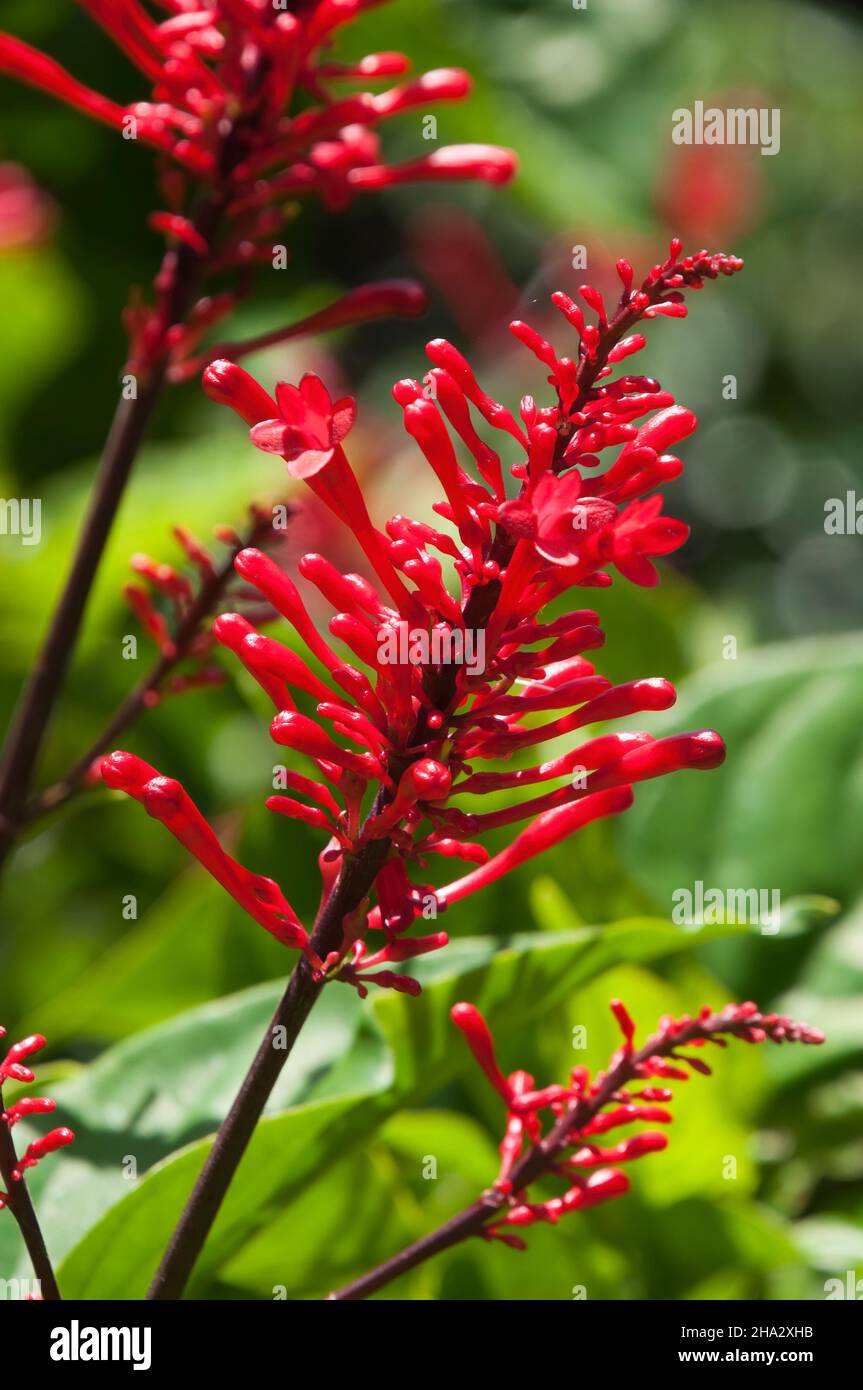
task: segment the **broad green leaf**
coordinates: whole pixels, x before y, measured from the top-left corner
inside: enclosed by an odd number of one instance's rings
[[[429,1109],[398,1114],[382,1125],[371,1146],[338,1163],[287,1205],[275,1220],[267,1225],[220,1271],[220,1281],[258,1297],[280,1284],[287,1297],[318,1297],[350,1280],[450,1215],[454,1207],[468,1204],[487,1184],[497,1164],[496,1146],[474,1121],[457,1113]],[[410,1277],[411,1297],[433,1297],[441,1272],[437,1261]]]
[[[657,780],[639,788],[635,806],[614,828],[626,870],[649,892],[660,909],[672,913],[682,891],[740,890],[780,896],[780,927],[710,949],[704,956],[736,993],[751,995],[765,1005],[793,985],[809,959],[829,937],[831,898],[849,908],[863,887],[863,861],[860,827],[863,822],[863,727],[858,716],[863,693],[863,638],[845,635],[771,646],[706,671],[684,687],[677,707],[661,720],[662,732],[708,726],[719,730],[729,746],[726,764],[707,774],[687,773]]]
[[[397,1106],[417,1102],[468,1066],[467,1049],[447,1017],[452,1002],[467,996],[481,1008],[502,1040],[622,959],[655,960],[689,948],[691,937],[661,923],[630,923],[611,928],[516,937],[503,941],[463,939],[418,963],[425,991],[417,1001],[395,993],[379,994],[360,1009],[345,991],[336,990],[308,1040],[305,1066],[289,1064],[268,1118],[260,1123],[200,1262],[196,1283],[202,1286],[280,1205],[367,1138]],[[228,1105],[223,1092],[235,1088],[278,993],[266,986],[182,1018],[109,1051],[101,1064],[116,1081],[78,1092],[78,1109],[102,1116],[109,1101],[120,1133],[110,1137],[117,1163],[119,1147],[171,1132],[178,1138],[187,1100],[197,1096],[201,1128],[212,1127]],[[65,1223],[55,1209],[56,1243],[64,1252],[80,1241],[65,1262],[63,1275],[69,1297],[135,1297],[142,1291],[210,1146],[205,1139],[148,1171],[125,1198],[118,1202],[119,1176],[102,1207],[108,1214],[84,1236],[96,1213],[81,1223],[67,1201]],[[351,1039],[332,1037],[343,1008],[352,1021],[340,1025],[351,1033],[363,1019],[355,1072],[352,1057],[339,1060]],[[138,1104],[144,1117],[142,1139],[124,1128]],[[204,1098],[197,1093],[214,1072],[219,1102],[209,1087]],[[167,1097],[156,1076],[169,1076],[171,1096]],[[107,1186],[102,1176],[97,1191],[103,1198]],[[295,1107],[275,1117],[274,1108]],[[150,1241],[146,1258],[139,1242]],[[129,1089],[121,1080],[128,1066]]]
[[[29,1179],[54,1258],[59,1260],[103,1213],[132,1189],[140,1175],[184,1145],[214,1131],[226,1113],[282,992],[282,985],[267,984],[195,1009],[109,1049],[94,1063],[51,1091],[57,1102],[57,1123],[67,1124],[77,1133],[74,1145],[63,1153],[63,1161],[44,1162]],[[270,1099],[269,1113],[281,1111],[313,1091],[319,1075],[331,1065],[333,1055],[349,1054],[360,1015],[359,999],[346,991],[325,991]],[[19,1258],[17,1235],[8,1222],[0,1225],[0,1254],[7,1262]],[[15,1132],[25,1140],[29,1134],[23,1123]],[[352,1089],[348,1076],[343,1078],[344,1091]]]
[[[400,1184],[389,1155],[375,1147],[355,1153],[311,1181],[220,1273],[220,1279],[232,1288],[245,1290],[245,1297],[272,1296],[276,1298],[319,1297],[349,1281],[356,1274],[377,1263],[412,1239],[416,1220],[415,1205]]]
[[[662,721],[663,731],[701,727],[717,728],[729,746],[725,766],[707,774],[691,774],[659,779],[640,788],[635,807],[618,824],[619,843],[631,872],[670,911],[672,893],[698,879],[709,886],[778,889],[784,897],[820,893],[847,903],[863,881],[860,826],[863,815],[863,726],[858,715],[863,693],[863,637],[846,635],[771,646],[704,672],[685,686],[676,707]]]
[[[381,1095],[345,1098],[299,1107],[280,1117],[260,1122],[244,1159],[245,1171],[233,1183],[197,1270],[191,1293],[239,1247],[251,1233],[273,1219],[289,1196],[299,1193],[335,1160],[356,1147],[358,1137],[371,1133],[387,1109]],[[208,1140],[186,1149],[148,1174],[130,1195],[113,1207],[63,1262],[59,1277],[66,1297],[141,1299],[212,1142]]]

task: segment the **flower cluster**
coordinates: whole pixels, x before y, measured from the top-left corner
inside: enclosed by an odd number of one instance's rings
[[[533,1076],[520,1070],[505,1076],[499,1067],[488,1025],[474,1006],[458,1002],[450,1013],[488,1080],[504,1101],[507,1112],[506,1130],[500,1146],[501,1165],[490,1203],[491,1220],[480,1232],[486,1239],[497,1239],[519,1250],[526,1244],[514,1231],[542,1221],[554,1224],[566,1213],[585,1209],[626,1193],[630,1184],[620,1165],[666,1148],[668,1138],[659,1130],[642,1130],[605,1148],[600,1140],[609,1132],[635,1124],[670,1124],[672,1091],[664,1082],[688,1080],[691,1072],[710,1076],[711,1068],[700,1053],[707,1045],[726,1047],[728,1037],[750,1042],[821,1044],[825,1037],[820,1031],[774,1013],[762,1014],[754,1002],[727,1006],[716,1014],[706,1005],[695,1018],[662,1018],[656,1032],[637,1051],[634,1043],[635,1025],[621,1001],[613,1000],[610,1006],[623,1036],[623,1044],[612,1056],[605,1071],[592,1078],[586,1066],[574,1067],[567,1084],[536,1089]],[[562,1179],[566,1185],[561,1196],[531,1202],[527,1188],[546,1176]]]
[[[228,587],[234,578],[233,559],[240,551],[264,539],[272,530],[272,517],[268,509],[251,506],[251,525],[244,540],[230,526],[217,526],[214,531],[215,540],[229,547],[230,557],[228,564],[218,562],[214,554],[183,526],[175,526],[173,533],[185,556],[190,573],[139,552],[130,558],[130,567],[139,582],[126,585],[123,593],[134,614],[161,654],[159,678],[152,682],[143,703],[150,708],[167,696],[224,682],[223,670],[208,660],[215,640],[212,631],[204,627],[204,620],[223,602],[242,607],[250,620],[263,624],[271,620],[274,612],[265,604],[237,588]],[[183,672],[168,674],[182,660],[192,668]]]
[[[721,738],[709,730],[658,738],[644,732],[600,732],[548,761],[526,766],[521,755],[539,743],[674,703],[675,689],[661,677],[612,685],[586,657],[605,640],[595,611],[569,606],[548,619],[543,611],[572,588],[611,584],[611,567],[637,585],[657,582],[653,560],[677,548],[688,534],[682,522],[664,516],[657,486],[679,475],[682,464],[669,450],[695,428],[695,418],[648,376],[613,375],[614,366],[645,346],[634,325],[657,315],[684,315],[683,291],[741,267],[737,258],[703,252],[683,258],[675,241],[667,258],[635,289],[629,264],[617,263],[623,291],[611,314],[593,286],[579,291],[595,322],[565,294],[552,298],[578,336],[574,355],[563,356],[521,321],[511,329],[548,369],[553,403],[523,397],[518,418],[486,394],[456,347],[439,340],[428,345],[433,368],[423,383],[401,380],[393,389],[407,428],[434,472],[444,495],[434,508],[447,530],[398,514],[377,530],[343,447],[356,415],[352,399],[334,401],[316,376],[276,387],[275,399],[236,364],[217,360],[203,374],[206,392],[244,418],[256,447],[283,455],[291,477],[303,481],[351,533],[375,579],[339,572],[323,555],[306,554],[297,565],[302,579],[335,610],[325,637],[292,579],[269,557],[252,547],[237,555],[236,570],[295,629],[317,670],[293,649],[257,631],[242,614],[221,615],[214,628],[217,639],[235,653],[277,708],[270,730],[275,743],[311,759],[318,776],[285,769],[285,791],[267,801],[271,810],[321,829],[330,838],[321,858],[325,904],[346,864],[372,865],[366,881],[341,922],[341,938],[314,967],[364,988],[364,980],[415,991],[419,986],[396,972],[366,973],[445,944],[445,934],[405,937],[415,918],[436,913],[595,820],[627,809],[635,783],[680,769],[715,767],[725,756]],[[103,761],[104,780],[142,800],[265,927],[308,952],[307,936],[270,880],[250,905],[250,886],[181,788],[126,752]],[[424,867],[432,854],[472,863],[471,872],[435,891],[410,880],[409,865]],[[510,845],[491,858],[481,839],[489,830],[527,821]],[[519,492],[509,498],[504,485],[504,448]],[[474,810],[458,802],[491,795],[497,809]],[[519,759],[513,771],[483,771],[483,763]],[[383,948],[366,955],[368,931],[383,932]],[[457,455],[453,434],[476,465],[470,473]],[[444,579],[444,560],[461,588],[457,599]],[[522,788],[539,787],[539,795],[512,798]],[[298,706],[311,700],[316,718]]]
[[[0,1147],[2,1178],[9,1185],[20,1182],[26,1169],[35,1167],[43,1157],[71,1143],[76,1135],[68,1127],[59,1127],[30,1143],[21,1157],[16,1156],[9,1133],[17,1122],[34,1116],[52,1113],[56,1107],[54,1100],[42,1097],[26,1096],[4,1109],[0,1106],[0,1126],[6,1133]],[[5,1081],[32,1083],[35,1079],[34,1073],[25,1061],[45,1046],[45,1037],[35,1034],[13,1045],[0,1062],[0,1092]],[[8,1206],[14,1209],[14,1195],[0,1190],[0,1208]],[[0,1026],[0,1037],[5,1036],[5,1029]],[[10,1163],[5,1162],[8,1154]]]
[[[356,194],[407,182],[467,179],[504,183],[515,171],[512,153],[486,145],[444,146],[400,165],[384,163],[377,128],[387,118],[416,109],[425,112],[432,101],[461,99],[469,92],[469,77],[456,69],[432,71],[374,92],[355,87],[404,77],[410,64],[400,52],[375,53],[352,62],[334,61],[329,51],[337,32],[380,0],[308,0],[289,6],[278,0],[158,0],[166,16],[157,19],[141,0],[78,0],[150,84],[150,98],[123,106],[81,83],[49,57],[11,35],[0,33],[0,71],[38,88],[159,153],[161,193],[167,208],[151,214],[150,225],[173,246],[156,280],[156,306],[133,301],[125,315],[131,343],[130,370],[145,371],[168,354],[175,379],[188,374],[186,359],[206,332],[225,317],[248,286],[244,274],[262,261],[272,263],[274,240],[292,216],[299,198],[316,195],[329,210],[341,211]],[[393,313],[419,313],[425,301],[416,284],[393,282],[364,288],[359,299],[349,296],[327,310],[328,327]],[[196,258],[206,277],[229,271],[234,281],[228,289],[201,297],[181,326],[176,301],[176,259],[179,251]],[[294,325],[276,337],[295,336],[305,325]]]

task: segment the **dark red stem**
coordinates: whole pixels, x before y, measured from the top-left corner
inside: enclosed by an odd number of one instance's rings
[[[75,555],[45,639],[18,704],[6,738],[0,770],[0,862],[1,866],[20,831],[30,782],[78,636],[97,569],[147,427],[164,384],[165,364],[163,356],[139,382],[136,397],[120,400],[104,450]],[[177,250],[172,284],[165,311],[165,330],[181,320],[188,307],[200,272],[200,257],[191,248],[182,244]],[[219,214],[216,203],[206,202],[196,223],[205,239],[212,235]]]
[[[7,1195],[7,1207],[17,1223],[29,1255],[35,1276],[39,1280],[42,1296],[46,1300],[56,1301],[62,1299],[53,1268],[25,1179],[13,1180],[12,1173],[18,1162],[14,1140],[8,1124],[0,1118],[0,1182]],[[5,1108],[0,1090],[0,1115]]]
[[[195,1184],[148,1293],[148,1299],[179,1299],[271,1092],[301,1030],[324,986],[314,981],[304,958],[294,968],[284,995]],[[344,916],[356,909],[370,891],[388,850],[387,841],[371,841],[355,856],[348,856],[335,888],[316,923],[310,942],[321,959],[342,946]],[[582,394],[590,392],[610,350],[640,315],[622,303],[599,340],[595,358],[582,360],[577,373]],[[474,588],[463,610],[465,626],[478,629],[486,626],[500,593],[499,580]],[[437,709],[445,710],[455,695],[456,668],[444,668],[429,692]],[[504,568],[514,547],[509,537],[499,529],[489,555]],[[468,1222],[472,1234],[474,1221],[478,1230],[493,1211],[484,1201],[454,1220]],[[423,711],[410,741],[410,746],[421,746],[428,734]],[[272,1029],[284,1027],[286,1045],[277,1051],[272,1047]],[[388,798],[382,789],[371,815],[382,808]],[[438,1249],[465,1237],[453,1232]],[[400,769],[391,765],[390,770],[397,782]],[[561,455],[568,441],[561,439]],[[652,296],[657,297],[660,289],[653,287]]]

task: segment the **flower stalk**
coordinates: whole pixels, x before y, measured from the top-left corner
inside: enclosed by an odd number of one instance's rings
[[[177,667],[191,654],[200,641],[205,624],[222,602],[235,576],[234,563],[238,554],[247,547],[263,544],[271,530],[271,517],[255,515],[243,538],[229,538],[229,550],[225,559],[203,576],[202,581],[154,663],[123,701],[99,734],[61,778],[27,803],[22,813],[22,822],[29,824],[54,811],[75,796],[99,774],[100,759],[120,735],[160,699]]]
[[[358,64],[333,64],[325,56],[335,33],[367,9],[366,1],[315,0],[298,15],[250,0],[218,0],[157,23],[136,0],[81,0],[85,8],[151,86],[151,100],[120,105],[83,84],[51,58],[13,36],[0,31],[0,72],[35,88],[158,153],[159,188],[168,208],[150,215],[150,227],[169,241],[149,304],[134,293],[123,315],[130,347],[125,373],[135,379],[135,391],[121,398],[103,455],[75,556],[43,644],[12,720],[0,765],[0,865],[20,831],[36,765],[75,645],[98,566],[144,436],[164,385],[196,372],[200,339],[228,315],[250,288],[256,266],[274,263],[275,240],[292,214],[295,197],[317,196],[331,212],[341,211],[361,192],[403,182],[455,178],[505,182],[515,171],[511,153],[486,146],[451,147],[394,168],[383,162],[376,127],[385,119],[437,99],[458,100],[468,94],[469,78],[457,69],[426,74],[383,92],[337,96],[339,83],[401,75],[409,65],[402,55],[374,55]],[[420,311],[425,300],[418,286],[402,284],[363,287],[303,324],[288,326],[268,339],[278,341],[323,328]],[[211,294],[209,281],[228,275],[230,287]],[[263,344],[236,344],[238,353]]]
[[[664,1019],[639,1050],[634,1045],[634,1024],[619,1000],[610,1003],[624,1042],[593,1082],[584,1067],[574,1068],[568,1084],[535,1091],[533,1078],[520,1070],[505,1078],[498,1066],[489,1030],[473,1005],[457,1004],[451,1013],[482,1070],[507,1107],[507,1129],[501,1145],[502,1164],[498,1179],[477,1200],[433,1232],[327,1298],[332,1301],[359,1301],[436,1255],[475,1236],[524,1250],[524,1240],[516,1233],[538,1222],[557,1223],[564,1215],[625,1195],[629,1187],[621,1169],[605,1165],[630,1162],[667,1147],[664,1133],[644,1130],[605,1151],[595,1139],[613,1129],[641,1122],[668,1124],[672,1115],[664,1108],[673,1096],[669,1086],[653,1086],[653,1080],[686,1082],[691,1072],[710,1075],[711,1069],[699,1054],[706,1045],[725,1046],[730,1041],[819,1044],[825,1040],[821,1032],[774,1013],[763,1014],[752,1001],[713,1012],[706,1006],[696,1018]],[[547,1178],[563,1179],[567,1187],[562,1196],[531,1203],[527,1189]],[[540,1118],[545,1110],[556,1119],[543,1137]],[[624,1089],[637,1082],[637,1092]]]
[[[302,557],[299,574],[336,608],[329,632],[351,652],[346,659],[322,636],[294,582],[265,555],[250,549],[237,556],[236,569],[293,627],[330,679],[322,681],[294,650],[261,635],[240,615],[222,615],[214,629],[274,703],[273,740],[309,758],[322,782],[286,768],[286,787],[307,797],[270,797],[268,808],[321,829],[329,838],[320,857],[323,903],[311,935],[306,933],[279,886],[234,862],[182,788],[129,752],[117,751],[102,762],[104,780],[140,800],[266,930],[301,953],[273,1024],[286,1030],[287,1045],[274,1050],[269,1029],[194,1188],[150,1291],[150,1298],[179,1297],[271,1090],[324,983],[336,979],[365,993],[371,985],[418,994],[418,982],[395,966],[447,944],[445,931],[416,938],[409,929],[430,902],[435,914],[596,820],[627,810],[635,782],[685,768],[712,768],[725,757],[721,738],[708,730],[656,740],[646,733],[601,735],[555,761],[512,774],[474,772],[474,761],[504,757],[552,735],[672,703],[674,688],[656,678],[612,687],[582,654],[603,642],[595,612],[579,609],[550,624],[538,620],[547,602],[573,585],[605,586],[609,562],[634,583],[653,584],[659,577],[648,557],[678,548],[687,530],[635,499],[681,469],[680,461],[662,451],[691,431],[695,418],[665,398],[651,379],[630,376],[604,386],[634,321],[669,304],[682,310],[681,292],[741,266],[734,258],[704,254],[681,259],[677,242],[635,291],[630,270],[619,270],[623,295],[610,323],[593,287],[581,288],[596,326],[565,296],[553,300],[579,335],[578,365],[523,324],[515,334],[549,367],[557,402],[544,408],[524,397],[521,423],[482,391],[465,359],[448,343],[429,344],[439,390],[431,401],[412,380],[398,383],[393,393],[446,496],[434,509],[456,528],[460,544],[427,524],[396,516],[382,533],[374,527],[343,447],[356,417],[353,400],[333,400],[317,377],[277,386],[274,397],[232,362],[216,361],[204,373],[205,390],[244,419],[256,447],[278,454],[353,534],[384,592],[359,575],[342,575],[318,555]],[[462,664],[388,663],[381,658],[381,638],[403,621],[419,632],[435,626],[483,628],[487,666],[474,676]],[[451,803],[454,797],[564,778],[565,785],[497,812],[478,814]],[[505,497],[500,456],[473,430],[470,407],[525,455],[510,468],[522,487],[514,502]],[[434,853],[475,864],[469,873],[434,891],[412,881],[407,870]],[[494,858],[472,836],[521,820],[529,824]],[[480,485],[455,460],[443,417],[475,456]],[[450,557],[462,588],[462,605],[452,605],[434,551]],[[608,472],[591,477],[597,451],[624,445]],[[521,723],[526,716],[563,708],[572,712],[536,729]],[[318,722],[298,711],[296,692],[316,698]],[[384,943],[369,953],[367,938],[379,931]],[[582,495],[588,501],[586,526],[576,512]],[[630,422],[660,407],[640,428]]]
[[[43,1035],[34,1034],[11,1047],[0,1063],[0,1185],[0,1209],[8,1209],[19,1229],[40,1287],[40,1298],[52,1301],[60,1300],[61,1296],[53,1267],[24,1175],[27,1170],[36,1166],[41,1159],[73,1142],[75,1134],[65,1126],[54,1129],[29,1144],[22,1155],[18,1154],[12,1130],[19,1121],[54,1112],[55,1102],[48,1098],[27,1096],[6,1107],[2,1094],[4,1082],[30,1083],[36,1079],[34,1073],[27,1064],[28,1059],[46,1045]],[[5,1036],[5,1029],[0,1026],[0,1037]]]

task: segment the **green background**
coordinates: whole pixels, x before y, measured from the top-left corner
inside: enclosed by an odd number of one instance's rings
[[[728,1049],[709,1078],[679,1088],[669,1150],[633,1166],[628,1198],[531,1234],[526,1255],[473,1242],[404,1278],[387,1291],[397,1298],[824,1298],[825,1280],[863,1269],[863,911],[863,647],[860,537],[825,534],[824,502],[861,486],[859,279],[860,31],[851,6],[610,0],[576,11],[564,0],[404,0],[375,10],[342,36],[340,54],[403,48],[420,68],[462,64],[476,79],[469,103],[437,107],[439,142],[491,141],[516,147],[522,170],[511,188],[400,189],[333,218],[309,207],[289,229],[289,270],[265,273],[229,331],[238,338],[288,322],[365,279],[409,273],[431,284],[431,308],[424,322],[379,325],[258,355],[249,365],[267,383],[312,368],[360,397],[351,457],[365,479],[377,520],[402,508],[426,517],[433,493],[388,394],[393,379],[422,373],[424,339],[445,334],[468,352],[485,387],[512,405],[543,378],[503,329],[515,315],[550,327],[546,293],[607,275],[617,255],[648,267],[671,235],[743,255],[747,270],[691,296],[687,322],[657,321],[641,362],[700,417],[666,507],[694,528],[656,592],[616,586],[593,594],[609,638],[598,667],[617,679],[663,675],[681,683],[679,705],[649,728],[717,727],[729,743],[725,767],[643,786],[626,818],[591,830],[447,914],[453,945],[421,966],[421,1000],[328,989],[275,1093],[196,1274],[193,1292],[213,1297],[315,1297],[367,1268],[469,1202],[494,1176],[501,1115],[446,1014],[456,998],[479,1003],[494,1024],[505,1068],[526,1067],[547,1083],[579,1061],[601,1066],[616,1040],[606,1001],[622,995],[644,1031],[662,1014],[751,996],[827,1030],[823,1049]],[[134,1297],[142,1293],[206,1147],[240,1080],[291,962],[134,803],[93,790],[23,839],[3,880],[0,1015],[11,1036],[38,1028],[51,1039],[38,1090],[55,1096],[79,1140],[32,1177],[40,1213],[68,1295]],[[0,85],[0,159],[24,164],[55,206],[54,232],[42,245],[0,253],[0,493],[42,499],[42,545],[0,536],[2,707],[10,712],[64,574],[115,399],[124,349],[119,313],[130,284],[148,285],[161,248],[145,217],[157,205],[151,156],[32,91]],[[164,398],[115,528],[38,779],[46,785],[84,748],[151,657],[123,661],[122,635],[137,631],[120,594],[134,550],[176,561],[169,527],[240,523],[247,503],[282,487],[280,471],[191,383]],[[275,758],[259,694],[228,660],[226,687],[167,701],[126,734],[124,744],[183,782],[246,865],[275,877],[306,921],[317,906],[317,833],[264,811]],[[7,0],[2,23],[120,101],[144,95],[141,83],[86,16],[65,0]],[[781,109],[780,153],[672,145],[672,111],[695,102]],[[774,936],[743,925],[693,931],[671,925],[672,893],[696,882],[781,891],[783,929]],[[283,558],[333,542],[319,512],[301,508]],[[391,159],[427,152],[418,112],[382,132]],[[24,1272],[14,1223],[0,1217],[0,1274]],[[587,247],[587,273],[572,269],[572,247]],[[587,1028],[587,1050],[573,1051],[574,1026]],[[726,375],[737,377],[737,399],[722,398]],[[122,916],[127,894],[137,897],[137,920]]]

